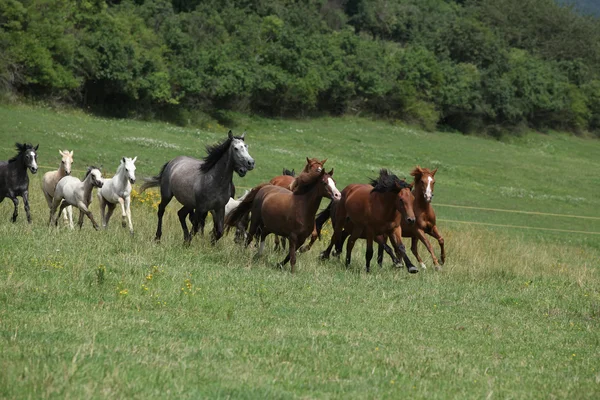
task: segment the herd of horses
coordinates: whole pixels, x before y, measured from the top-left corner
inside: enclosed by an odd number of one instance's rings
[[[296,253],[308,251],[320,235],[325,222],[331,220],[333,232],[329,245],[320,255],[321,259],[329,259],[331,252],[338,257],[346,241],[346,267],[350,264],[352,251],[357,239],[365,239],[367,246],[365,257],[367,273],[370,269],[374,243],[378,244],[377,262],[381,267],[385,251],[398,267],[404,263],[409,273],[419,272],[408,256],[402,241],[403,237],[412,238],[411,249],[421,268],[426,267],[418,252],[418,241],[423,242],[431,255],[435,269],[439,270],[445,261],[444,240],[437,228],[435,213],[431,204],[437,169],[431,170],[417,166],[410,173],[414,180],[411,184],[382,168],[378,177],[365,184],[350,184],[340,192],[336,186],[333,168],[328,173],[324,166],[327,160],[306,157],[306,164],[300,174],[284,169],[283,174],[253,188],[235,200],[235,187],[232,181],[234,172],[243,178],[256,164],[248,152],[244,134],[235,137],[230,130],[227,139],[207,148],[207,155],[202,159],[180,156],[164,164],[158,175],[145,179],[140,191],[159,186],[161,199],[158,209],[158,221],[155,240],[160,241],[162,234],[162,221],[166,207],[174,196],[181,205],[178,215],[184,236],[184,243],[189,244],[196,232],[203,234],[206,217],[210,211],[213,221],[212,243],[218,241],[227,229],[236,228],[236,242],[244,241],[247,248],[254,239],[258,240],[258,257],[263,253],[266,236],[275,234],[276,248],[288,246],[287,254],[279,266],[291,265],[291,272],[295,271]],[[135,181],[135,158],[122,157],[113,178],[103,178],[100,169],[90,165],[83,180],[71,176],[73,151],[59,151],[62,158],[58,170],[45,173],[42,182],[42,189],[50,210],[49,225],[58,225],[56,211],[66,219],[73,229],[72,206],[80,210],[78,225],[80,229],[86,215],[95,229],[100,229],[89,209],[95,187],[100,205],[102,227],[106,228],[117,204],[122,208],[122,225],[133,233],[130,205],[132,185]],[[37,171],[37,146],[16,143],[17,155],[7,161],[0,161],[0,203],[7,197],[14,201],[13,223],[18,215],[18,196],[22,197],[28,222],[31,223],[28,195],[29,183],[28,168],[34,175]],[[434,237],[440,245],[441,256],[439,261],[425,233]],[[329,205],[317,215],[323,197],[330,199]]]

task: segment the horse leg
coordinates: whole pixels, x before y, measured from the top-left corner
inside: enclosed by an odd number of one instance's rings
[[[31,224],[32,222],[30,213],[30,209],[28,197],[28,190],[25,190],[22,194],[23,201],[24,203],[24,207],[26,214],[28,223]]]
[[[116,208],[116,204],[110,203],[111,202],[106,202],[107,211],[105,217],[106,221],[104,225],[105,228],[107,228],[109,221],[113,213]]]
[[[274,250],[277,251],[279,250],[280,244],[280,239],[278,235],[277,236],[276,234],[274,239],[275,245]]]
[[[125,200],[126,211],[127,215],[130,234],[133,234],[134,232],[131,217],[131,209],[130,207],[131,199],[129,195]]]
[[[105,230],[107,228],[107,224],[105,212],[106,210],[107,202],[98,190],[97,197],[98,195],[100,214],[100,221],[102,225]]]
[[[418,251],[418,240],[417,236],[413,236],[412,238],[411,236],[411,251],[416,258],[420,265],[421,269],[425,270],[426,266],[419,254]]]
[[[346,240],[351,233],[349,229],[344,229],[341,234],[341,236],[339,240],[335,243],[335,248],[333,254],[334,256],[338,257],[341,255],[342,251],[343,245]]]
[[[60,205],[57,217],[54,221],[56,227],[57,225],[58,227],[58,218],[64,210],[68,205],[66,202],[66,201],[63,200],[60,204]],[[55,209],[56,211],[56,206],[52,212],[53,215],[54,211]]]
[[[260,243],[258,253],[256,254],[256,258],[261,257],[265,247],[265,241],[266,237],[268,234],[264,229],[261,233],[260,238]]]
[[[398,258],[404,260],[406,266],[409,273],[417,273],[418,269],[412,264],[411,260],[407,256],[405,247],[402,242],[401,230],[396,228],[389,236],[391,242]]]
[[[14,197],[10,197],[13,202],[14,206],[14,210],[11,221],[14,223],[15,223],[18,215],[18,208],[19,202],[17,197],[15,195]]]
[[[318,238],[318,233],[316,227],[316,223],[311,234],[311,239],[308,245],[304,246],[304,245],[297,250],[301,253],[303,253],[309,251],[314,243]]]
[[[387,245],[387,238],[383,235],[379,235],[381,236],[376,236],[374,240],[378,243],[378,251],[377,262],[381,268],[382,267],[383,257],[384,251],[389,255],[395,265],[397,265],[401,263],[394,253],[391,247]]]
[[[80,230],[83,224],[83,216],[84,214],[89,218],[92,223],[95,230],[99,230],[99,227],[94,218],[92,213],[88,209],[86,205],[82,202],[78,202],[78,207],[80,210],[79,226]]]
[[[437,226],[433,226],[432,231],[430,235],[434,237],[438,241],[441,251],[441,265],[445,264],[445,254],[444,239],[439,232],[437,228]]]
[[[211,214],[213,218],[213,235],[210,242],[214,245],[223,235],[224,231],[224,226],[225,208],[224,206],[217,209],[211,210]]]
[[[54,218],[53,218],[58,206],[59,206],[60,200],[58,200],[55,198],[54,198],[51,205],[50,209],[50,213],[48,222],[48,226],[51,226],[52,223]]]
[[[200,230],[201,237],[202,236],[204,235],[204,231],[206,219],[208,212],[200,213],[196,211],[192,211],[190,214],[190,220],[192,223],[192,235],[196,235]]]
[[[367,247],[365,255],[366,267],[366,272],[370,274],[370,264],[373,254],[373,245],[374,235],[372,231],[368,229],[366,235]]]
[[[43,189],[44,196],[47,202],[49,208],[51,208],[52,204],[52,197]]]
[[[289,257],[291,268],[291,274],[295,273],[296,258],[297,238],[291,236],[289,242]]]
[[[186,219],[186,218],[190,212],[190,209],[184,206],[178,211],[179,220],[184,234],[184,244],[189,245],[191,241],[191,236],[187,226]]]
[[[155,241],[159,242],[162,236],[162,223],[163,217],[166,207],[172,199],[172,195],[168,196],[162,196],[162,193],[161,196],[161,201],[158,207],[158,211],[157,213],[158,219],[157,230],[155,236]]]
[[[441,270],[441,267],[437,258],[435,255],[432,247],[431,244],[425,235],[424,231],[420,229],[416,229],[416,233],[420,241],[424,243],[430,254],[434,263],[434,268],[437,270]]]
[[[349,238],[346,245],[347,247],[346,260],[345,264],[347,268],[350,265],[351,261],[351,256],[352,250],[355,244],[356,240],[360,237],[361,231],[359,227],[355,227],[352,232],[352,233]]]
[[[119,196],[118,201],[121,207],[122,215],[122,219],[121,223],[123,228],[127,227],[127,222],[126,220],[127,216],[125,204],[125,200]]]

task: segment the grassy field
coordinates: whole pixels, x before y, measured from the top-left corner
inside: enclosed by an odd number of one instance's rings
[[[269,247],[263,259],[253,259],[255,249],[243,250],[228,236],[212,247],[207,238],[195,238],[189,248],[184,247],[174,203],[167,208],[162,244],[152,242],[156,225],[155,194],[137,197],[132,208],[135,234],[132,238],[115,215],[107,231],[95,232],[88,220],[81,231],[47,228],[48,210],[40,188],[41,175],[59,164],[58,148],[74,150],[76,175],[81,177],[88,164],[103,165],[106,174],[114,173],[121,156],[137,157],[137,178],[157,174],[162,164],[177,155],[204,156],[204,145],[223,139],[228,129],[217,125],[203,129],[181,128],[166,124],[100,119],[79,113],[17,107],[0,107],[0,160],[12,157],[14,141],[40,142],[38,174],[30,178],[33,225],[28,225],[21,205],[18,222],[11,225],[12,202],[0,203],[0,398],[441,398],[596,398],[600,397],[600,235],[564,231],[600,232],[600,141],[557,134],[532,134],[500,141],[449,133],[427,133],[412,128],[353,118],[292,121],[239,118],[234,134],[246,129],[250,154],[256,159],[256,169],[234,183],[240,188],[250,187],[280,173],[282,167],[300,169],[306,157],[328,158],[340,190],[349,183],[364,182],[383,166],[404,177],[414,165],[439,168],[434,202],[449,255],[443,272],[428,271],[411,276],[388,261],[368,275],[364,271],[364,244],[358,244],[349,270],[339,261],[318,262],[317,254],[327,243],[319,241],[312,251],[299,256],[296,276],[274,267],[285,256]],[[423,246],[419,248],[428,266],[432,263]],[[499,209],[540,213],[510,213],[483,209]],[[512,228],[499,225],[521,226],[540,229]],[[91,210],[99,217],[96,201]]]

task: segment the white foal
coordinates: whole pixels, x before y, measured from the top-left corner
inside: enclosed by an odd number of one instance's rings
[[[117,203],[121,205],[122,215],[122,226],[126,227],[128,222],[130,233],[134,234],[131,217],[130,203],[131,203],[130,195],[132,188],[131,184],[135,183],[135,172],[136,168],[134,164],[137,157],[132,158],[123,157],[115,175],[109,179],[105,179],[104,186],[98,192],[98,196],[100,203],[101,222],[104,228],[106,228]],[[108,212],[105,213],[105,207],[108,207]]]
[[[59,152],[62,157],[61,163],[57,171],[50,171],[44,174],[42,181],[42,189],[49,208],[51,208],[56,186],[57,184],[62,178],[71,174],[71,169],[73,161],[73,151],[64,150],[66,151],[59,150]],[[73,228],[72,219],[72,206],[68,206],[63,212],[64,219],[70,221],[70,227]]]
[[[49,226],[52,223],[57,224],[57,220],[54,216],[56,209],[60,206],[59,215],[66,206],[71,205],[79,208],[80,212],[78,224],[81,229],[83,222],[83,216],[86,215],[91,221],[97,231],[99,227],[88,208],[92,200],[92,191],[94,187],[101,188],[104,180],[99,169],[95,167],[89,167],[83,182],[77,178],[70,176],[63,177],[58,183],[55,190],[52,206],[50,212]]]

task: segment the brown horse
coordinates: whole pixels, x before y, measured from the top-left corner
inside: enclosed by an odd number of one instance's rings
[[[418,240],[422,241],[425,245],[430,253],[436,270],[440,270],[441,266],[434,252],[431,244],[425,235],[425,233],[437,239],[441,250],[441,264],[443,265],[445,261],[445,255],[444,240],[437,228],[436,223],[436,216],[433,208],[431,205],[434,190],[436,169],[432,171],[428,169],[417,166],[410,173],[414,178],[414,183],[413,194],[415,198],[414,209],[416,220],[416,224],[410,224],[405,221],[401,223],[402,237],[411,237],[411,251],[417,259],[422,269],[427,269],[422,259],[418,253]],[[383,250],[381,246],[379,249],[378,258],[383,257]]]
[[[269,183],[273,185],[285,188],[294,191],[295,175],[295,170],[290,171],[284,168],[282,172],[282,175],[272,178]],[[318,174],[323,170],[323,166],[327,159],[319,161],[318,159],[305,157],[307,162],[301,173],[313,173]],[[317,239],[320,236],[315,227],[311,235],[311,239],[309,245],[298,250],[301,252],[304,252],[310,249],[312,245]],[[280,246],[280,240],[279,236],[275,235],[275,250],[278,250]],[[285,238],[281,238],[281,247],[285,250],[286,242]],[[305,176],[310,177],[310,174]]]
[[[251,211],[251,223],[249,233],[246,240],[246,247],[250,244],[256,234],[260,232],[260,246],[258,255],[263,254],[265,237],[271,233],[286,237],[289,241],[289,253],[280,265],[282,267],[289,261],[291,265],[291,273],[295,272],[296,256],[296,249],[302,245],[314,229],[314,219],[322,197],[338,200],[342,197],[332,178],[333,174],[333,168],[328,174],[323,170],[319,173],[304,172],[297,178],[294,191],[268,184],[263,184],[253,188],[241,204],[228,216],[228,224],[233,225]]]
[[[412,186],[383,168],[377,180],[372,180],[371,185],[365,184],[351,184],[342,191],[342,197],[339,203],[335,203],[335,210],[333,214],[333,224],[334,232],[329,246],[321,255],[322,260],[328,258],[333,246],[340,248],[343,241],[344,229],[351,234],[347,244],[346,267],[351,263],[351,252],[358,237],[367,239],[366,262],[366,270],[370,273],[370,263],[373,253],[373,242],[377,236],[382,235],[390,239],[398,256],[405,260],[407,268],[410,273],[415,273],[419,270],[411,263],[407,256],[401,240],[401,230],[400,225],[402,220],[415,224],[415,215],[413,209],[414,197],[411,191]]]

